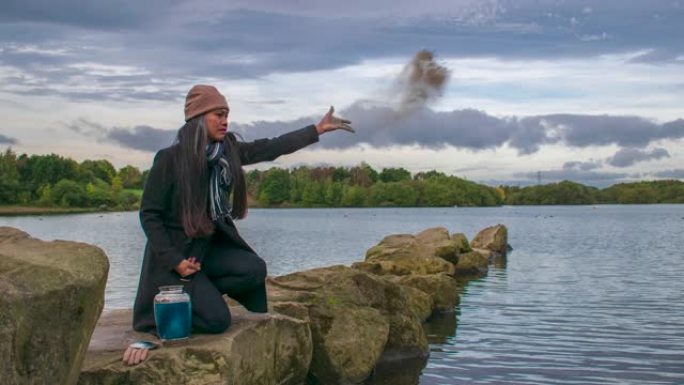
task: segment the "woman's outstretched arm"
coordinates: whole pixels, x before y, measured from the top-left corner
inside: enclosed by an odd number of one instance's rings
[[[241,164],[246,165],[266,161],[271,161],[282,155],[289,154],[309,145],[318,142],[320,135],[326,132],[342,129],[353,133],[355,131],[348,125],[352,122],[334,116],[334,109],[331,105],[330,109],[317,125],[310,125],[298,130],[287,133],[275,138],[254,140],[253,142],[236,142],[240,153]]]

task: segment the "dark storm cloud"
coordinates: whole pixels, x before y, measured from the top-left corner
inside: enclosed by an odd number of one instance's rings
[[[17,142],[18,141],[14,138],[5,136],[6,135],[0,134],[0,144],[16,144]]]
[[[654,173],[653,175],[657,177],[664,178],[680,179],[684,179],[684,169],[672,169],[670,170],[666,170]]]
[[[120,83],[125,98],[146,98],[148,94],[132,92],[131,84],[144,85],[152,81],[150,77],[128,78],[129,82],[92,74],[81,77],[69,73],[68,64],[89,61],[143,68],[158,78],[189,85],[197,77],[239,78],[256,77],[271,73],[336,68],[369,59],[413,55],[417,49],[428,48],[444,56],[478,56],[512,58],[586,57],[609,53],[645,51],[638,61],[680,63],[673,60],[684,52],[683,25],[684,7],[673,1],[606,1],[589,3],[577,1],[471,1],[385,2],[386,6],[371,7],[363,2],[351,2],[343,11],[337,2],[305,2],[298,7],[270,1],[234,2],[229,3],[208,0],[191,2],[118,0],[103,2],[80,0],[43,1],[35,0],[7,0],[0,3],[0,64],[16,68],[30,77],[44,80],[50,87],[9,79],[7,86],[21,85],[21,92],[43,94],[48,90],[72,98],[80,95],[67,93],[61,85],[77,80],[98,86],[103,82]],[[66,55],[57,55],[6,49],[10,44],[33,45],[39,48],[66,48]]]
[[[474,149],[496,148],[506,142],[511,124],[506,121],[476,110],[461,110],[449,112],[436,112],[425,108],[407,116],[393,109],[380,107],[365,108],[359,105],[355,105],[341,112],[340,115],[352,120],[352,124],[357,130],[357,134],[337,133],[326,138],[319,145],[330,148],[345,148],[352,147],[360,143],[366,143],[376,147],[386,147],[396,145],[410,145],[414,144],[434,148],[442,148],[448,145]],[[244,125],[234,124],[233,128],[247,138],[270,137],[275,135],[316,122],[314,117],[285,122],[266,122],[262,121]]]
[[[131,130],[120,128],[114,128],[108,132],[107,139],[118,143],[123,147],[150,152],[155,152],[172,144],[177,132],[176,130],[164,130],[146,126],[136,126]]]
[[[416,145],[437,149],[449,146],[474,150],[494,149],[506,145],[516,149],[522,154],[536,153],[542,145],[559,143],[578,148],[616,144],[642,147],[659,140],[684,138],[684,120],[680,119],[662,125],[642,118],[604,115],[576,115],[562,114],[525,117],[497,117],[478,110],[468,109],[443,112],[424,108],[407,116],[387,107],[370,107],[357,103],[338,114],[349,119],[357,130],[357,134],[337,133],[320,142],[319,146],[330,148],[349,148],[363,142],[375,147],[387,147],[395,145]],[[246,125],[234,124],[233,128],[249,138],[276,136],[290,129],[298,128],[315,122],[314,117],[285,122],[269,122],[261,121]]]
[[[107,128],[101,125],[91,121],[83,118],[79,118],[72,122],[64,124],[66,127],[75,133],[90,137],[99,138],[106,136],[107,132]]]
[[[128,148],[142,151],[153,152],[157,151],[172,144],[176,136],[177,130],[165,130],[142,125],[131,128],[126,128],[116,127],[108,128],[87,119],[80,118],[70,123],[64,125],[77,134],[95,139],[101,142],[106,142],[115,143],[124,148]]]
[[[573,161],[565,162],[562,167],[563,171],[564,170],[589,171],[594,169],[601,168],[603,164],[603,162],[599,160],[592,160],[590,161]]]
[[[63,0],[55,1],[33,0],[4,0],[0,5],[0,22],[41,22],[84,27],[96,29],[105,29],[130,27],[149,22],[152,15],[161,15],[172,6],[180,2],[176,0],[148,0],[141,2],[126,0],[110,0],[97,2],[88,0]]]
[[[631,146],[642,147],[654,140],[680,138],[684,137],[684,120],[680,119],[663,124],[658,124],[645,118],[633,116],[625,116],[556,114],[540,117],[541,121],[548,126],[550,131],[557,131],[559,138],[569,145],[577,147],[584,147],[590,145],[598,145],[617,144],[621,146]]]
[[[638,162],[663,158],[669,158],[670,156],[669,152],[663,148],[656,148],[650,151],[633,148],[623,148],[616,152],[616,154],[607,159],[607,163],[616,167],[628,167]]]

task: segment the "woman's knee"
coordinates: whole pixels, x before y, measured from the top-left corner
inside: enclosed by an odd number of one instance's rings
[[[230,326],[231,322],[229,319],[224,319],[226,320],[212,321],[211,323],[207,323],[200,331],[204,333],[211,334],[217,334],[222,333],[227,330]]]
[[[227,308],[225,312],[221,311],[215,312],[199,319],[195,323],[194,328],[199,332],[211,334],[215,334],[222,333],[230,327],[231,323],[231,315]]]
[[[264,281],[267,275],[267,267],[266,262],[262,259],[257,256],[253,260],[250,269],[251,275],[256,283],[260,283]]]

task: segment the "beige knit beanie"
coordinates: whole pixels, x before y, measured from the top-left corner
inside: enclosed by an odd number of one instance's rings
[[[185,120],[187,121],[195,117],[212,110],[220,108],[224,108],[228,109],[228,105],[226,99],[214,86],[206,85],[196,85],[191,88],[186,97],[184,113],[185,111]]]

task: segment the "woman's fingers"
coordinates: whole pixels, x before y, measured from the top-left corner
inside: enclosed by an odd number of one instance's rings
[[[136,365],[143,361],[143,353],[146,352],[146,349],[137,349],[135,356],[135,363]]]
[[[340,125],[339,128],[347,131],[353,133],[355,133],[355,131],[352,127],[345,123]]]
[[[134,365],[139,363],[140,349],[134,349],[134,350],[129,361],[129,365]]]
[[[125,351],[123,355],[123,359],[121,360],[125,363],[129,363],[128,362],[133,352],[134,348],[128,347]]]
[[[130,347],[128,347],[124,353],[122,360],[124,364],[130,365],[134,365],[138,364],[146,359],[148,354],[148,349],[141,349]]]
[[[334,116],[334,106],[330,106],[328,111],[320,122],[315,126],[319,134],[330,131],[341,129],[345,130],[352,133],[355,133],[355,130],[350,126],[351,122],[350,120],[341,118]]]

